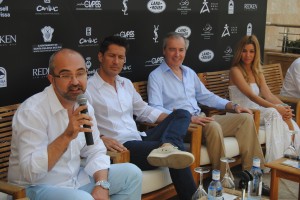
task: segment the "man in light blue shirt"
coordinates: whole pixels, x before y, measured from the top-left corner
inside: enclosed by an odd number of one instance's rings
[[[203,134],[205,138],[209,156],[214,169],[220,169],[223,175],[225,171],[225,164],[221,166],[220,157],[225,156],[225,153],[223,137],[231,136],[235,136],[238,141],[244,169],[250,169],[252,165],[252,158],[257,155],[262,161],[262,165],[264,162],[264,158],[256,133],[253,117],[250,110],[242,107],[218,96],[206,89],[194,71],[186,66],[182,65],[184,60],[189,43],[190,42],[179,33],[171,32],[165,38],[163,42],[163,52],[165,60],[160,66],[150,73],[148,81],[148,98],[150,106],[155,107],[167,113],[169,113],[176,109],[184,109],[189,111],[192,115],[191,122],[203,125]],[[238,114],[216,115],[212,117],[201,116],[201,108],[197,105],[200,104],[219,109],[225,109],[232,110]]]

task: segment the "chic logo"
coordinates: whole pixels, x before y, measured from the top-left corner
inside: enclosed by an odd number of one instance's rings
[[[204,50],[200,52],[199,56],[199,60],[203,62],[207,62],[211,61],[214,57],[214,52],[208,49],[206,50]]]
[[[98,45],[98,39],[94,37],[92,37],[92,27],[86,27],[85,30],[85,36],[87,37],[83,37],[79,39],[79,46],[94,46]]]
[[[147,7],[150,12],[155,13],[159,13],[163,12],[166,8],[166,3],[162,0],[151,0],[147,3]]]
[[[179,27],[174,31],[181,34],[186,38],[188,38],[191,34],[191,29],[189,27],[185,26],[181,26]]]

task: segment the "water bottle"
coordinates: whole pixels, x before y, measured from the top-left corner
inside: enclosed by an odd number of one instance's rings
[[[253,180],[248,182],[248,199],[251,200],[259,200],[261,199],[262,185],[262,175],[263,175],[262,171],[260,167],[260,159],[256,157],[254,158],[253,159],[253,165],[250,171],[250,173],[253,177]]]
[[[208,190],[208,200],[222,200],[223,198],[223,189],[222,185],[220,181],[220,171],[218,170],[213,170],[212,173],[212,179],[213,179],[209,185]]]

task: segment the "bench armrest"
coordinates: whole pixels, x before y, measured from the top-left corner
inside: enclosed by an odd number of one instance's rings
[[[25,199],[29,200],[26,196],[25,188],[20,186],[15,185],[7,182],[1,181],[0,182],[0,192],[13,196],[13,199],[18,199],[22,200],[21,199],[25,200]]]
[[[131,161],[130,160],[130,152],[127,150],[128,151],[118,152],[107,151],[107,156],[108,154],[111,158],[113,164],[119,163],[123,163]]]

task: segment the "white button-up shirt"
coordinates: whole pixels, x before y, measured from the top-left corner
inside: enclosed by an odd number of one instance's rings
[[[95,73],[88,81],[87,94],[89,101],[95,109],[95,115],[98,123],[98,127],[102,134],[115,139],[124,144],[126,141],[141,140],[141,136],[145,136],[145,132],[139,132],[133,117],[135,114],[137,121],[154,123],[162,112],[149,106],[146,102],[143,101],[141,97],[136,91],[131,81],[128,79],[118,76],[116,78],[116,91],[114,87],[107,83],[100,77],[98,73]]]
[[[297,58],[291,65],[287,71],[281,92],[280,94],[284,96],[299,98],[300,98],[300,58]]]
[[[93,132],[94,145],[87,146],[84,134],[83,132],[79,133],[77,138],[73,139],[70,143],[67,149],[52,169],[48,172],[48,159],[47,146],[51,143],[64,132],[67,127],[69,120],[67,111],[60,103],[51,85],[41,92],[31,97],[21,104],[14,116],[13,121],[13,131],[11,148],[11,153],[9,163],[8,180],[10,182],[25,186],[31,185],[48,184],[65,187],[77,188],[90,182],[88,175],[91,176],[97,171],[103,169],[108,169],[110,166],[110,160],[106,153],[106,148],[100,138],[96,125],[93,108],[88,104],[89,115],[94,119],[92,128]],[[87,157],[85,168],[80,171],[80,157]]]
[[[204,105],[215,108],[220,109],[224,109],[226,105],[229,101],[218,96],[208,90],[203,84],[200,80],[197,75],[193,70],[186,66],[183,65],[181,66],[183,77],[181,81],[164,61],[160,66],[150,73],[148,80],[148,100],[150,105],[163,111],[167,113],[171,112],[175,109],[183,109],[188,110],[191,114],[198,115],[200,114],[201,110],[198,103]]]

